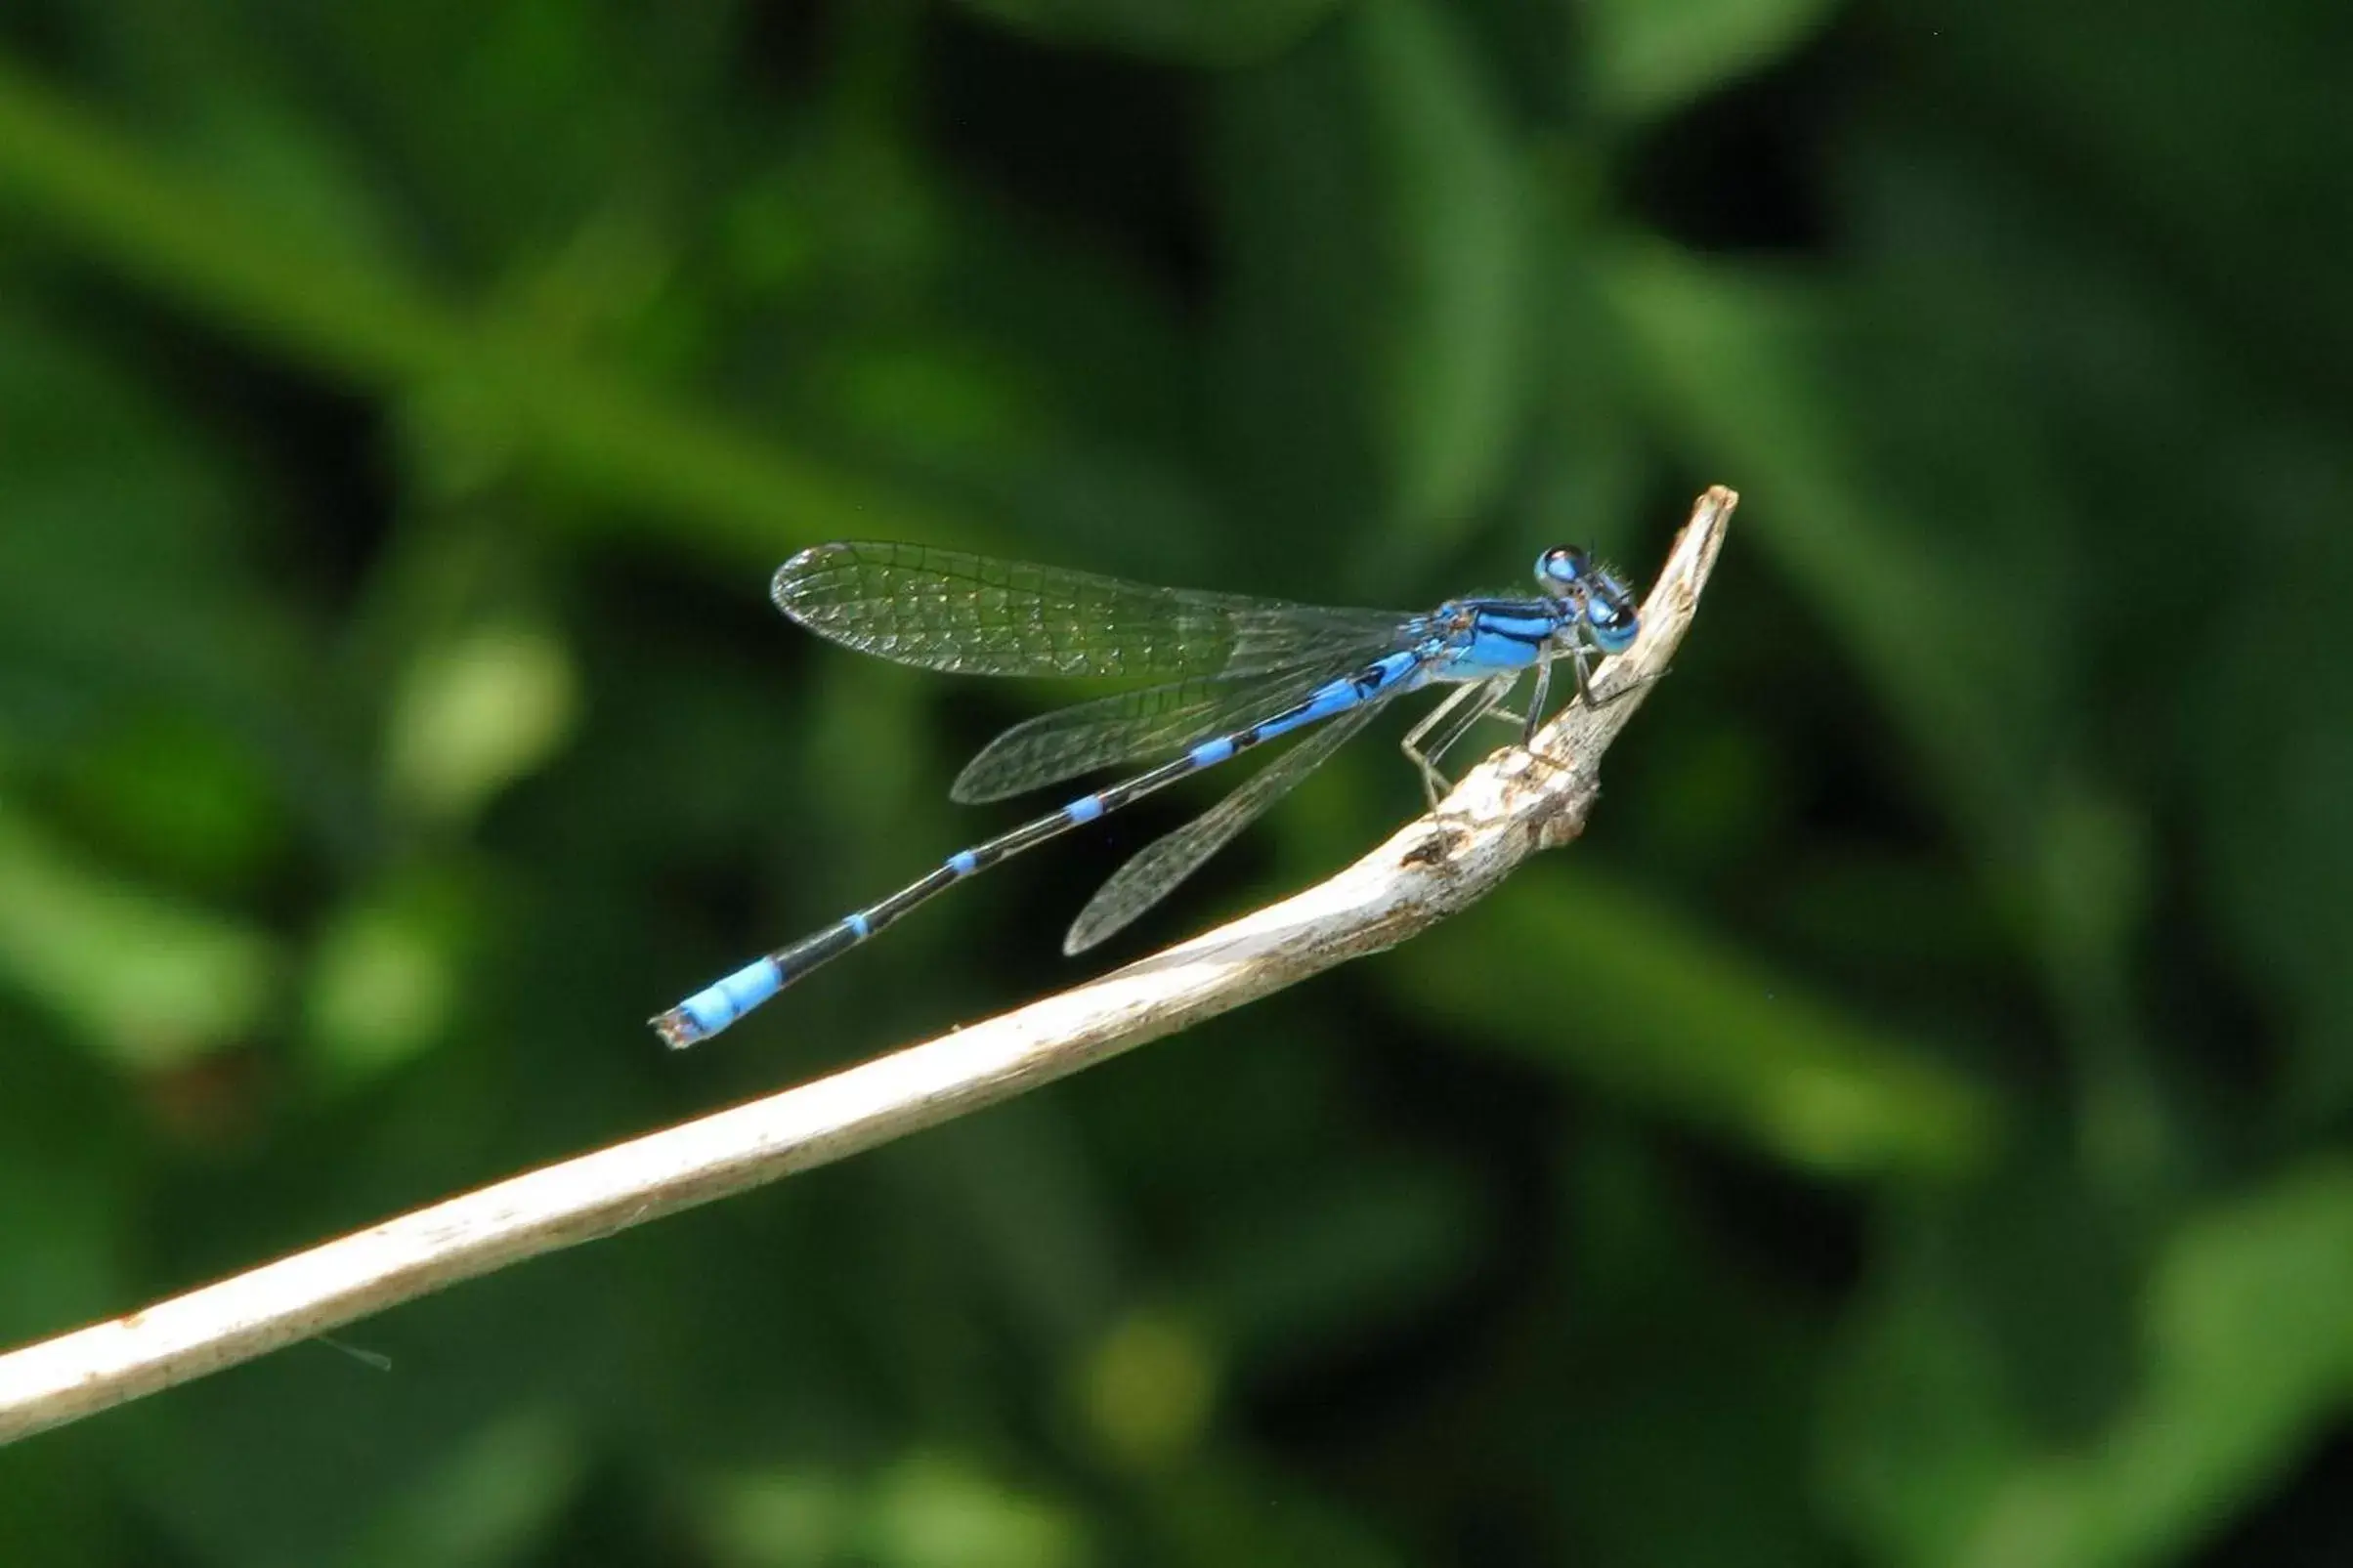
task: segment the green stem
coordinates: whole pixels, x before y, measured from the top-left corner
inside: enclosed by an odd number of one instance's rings
[[[138,282],[271,346],[313,369],[395,401],[416,402],[453,391],[490,402],[483,413],[552,478],[580,485],[607,502],[699,529],[713,544],[765,560],[787,541],[860,533],[941,539],[972,535],[976,520],[790,448],[766,434],[756,441],[592,367],[549,352],[507,343],[404,278],[346,257],[323,258],[278,238],[268,217],[156,159],[80,108],[0,60],[0,202]]]

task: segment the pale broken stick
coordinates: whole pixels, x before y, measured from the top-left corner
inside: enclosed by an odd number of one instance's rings
[[[1577,837],[1599,793],[1599,762],[1677,651],[1720,549],[1737,495],[1719,487],[1701,496],[1644,606],[1637,643],[1595,672],[1595,705],[1571,704],[1538,734],[1532,750],[1503,749],[1469,773],[1444,803],[1444,824],[1421,818],[1328,881],[1068,992],[794,1088],[493,1184],[134,1312],[0,1356],[0,1442],[10,1441],[253,1358],[470,1277],[835,1160],[994,1103],[1276,991],[1338,963],[1392,946],[1477,901],[1532,854]]]

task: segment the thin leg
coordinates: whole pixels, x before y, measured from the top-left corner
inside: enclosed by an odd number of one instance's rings
[[[1590,708],[1605,707],[1618,701],[1657,680],[1667,672],[1662,670],[1626,683],[1605,698],[1596,699],[1586,682],[1585,655],[1578,655],[1578,676],[1581,700]]]
[[[1443,782],[1421,744],[1429,734],[1468,701],[1485,683],[1458,686],[1440,702],[1416,722],[1399,743],[1400,751],[1415,767],[1430,799],[1431,809],[1434,815],[1438,796],[1435,784]]]
[[[1533,692],[1522,720],[1520,744],[1523,750],[1531,745],[1538,727],[1542,721],[1548,698],[1552,661],[1548,658],[1538,663]]]
[[[1589,670],[1587,650],[1581,645],[1572,650],[1571,657],[1579,700],[1590,710],[1596,705],[1589,682]]]
[[[1428,756],[1434,762],[1441,758],[1457,744],[1481,721],[1500,716],[1501,701],[1517,684],[1517,675],[1501,675],[1484,684],[1490,689],[1484,697],[1476,700],[1449,725],[1434,744],[1424,748]],[[1520,718],[1516,714],[1510,716],[1510,722],[1519,723]]]
[[[1579,647],[1570,655],[1579,699],[1589,710],[1597,710],[1620,700],[1659,677],[1652,675],[1627,684],[1604,699],[1596,699],[1589,681],[1589,651]],[[1531,704],[1524,719],[1521,748],[1532,762],[1549,767],[1556,765],[1533,748],[1532,742],[1544,715],[1540,700]],[[1540,665],[1538,697],[1543,695],[1543,676],[1550,668]]]
[[[1400,749],[1421,775],[1432,815],[1438,814],[1441,795],[1452,788],[1452,783],[1438,768],[1435,761],[1509,693],[1518,678],[1516,672],[1462,686],[1416,724],[1400,743]],[[1433,730],[1439,732],[1436,742],[1425,745],[1425,742]]]

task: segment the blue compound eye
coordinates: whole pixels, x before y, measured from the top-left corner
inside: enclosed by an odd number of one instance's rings
[[[1632,645],[1639,630],[1639,617],[1623,589],[1605,577],[1597,583],[1586,607],[1585,620],[1596,645],[1605,653],[1617,655]]]
[[[1534,571],[1539,583],[1555,593],[1562,593],[1580,586],[1585,580],[1589,563],[1586,553],[1572,545],[1548,549],[1537,560]]]

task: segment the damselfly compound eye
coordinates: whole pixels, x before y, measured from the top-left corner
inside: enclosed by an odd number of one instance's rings
[[[1596,645],[1607,654],[1621,653],[1633,643],[1639,630],[1639,616],[1626,590],[1608,572],[1597,571],[1593,575],[1584,617]]]
[[[1565,594],[1582,586],[1586,576],[1589,561],[1585,551],[1572,546],[1562,546],[1549,549],[1539,556],[1535,566],[1535,574],[1540,584],[1557,595]]]

